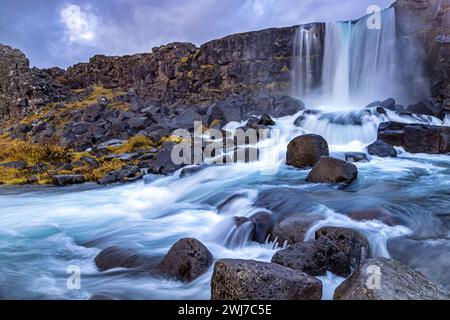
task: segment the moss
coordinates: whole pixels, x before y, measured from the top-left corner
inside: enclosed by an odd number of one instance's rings
[[[185,64],[189,62],[190,58],[191,57],[182,57],[180,61],[181,61],[182,64]]]
[[[20,170],[13,168],[8,168],[0,167],[0,184],[11,185],[18,185],[23,184],[27,182],[27,176],[23,174]]]
[[[116,147],[113,147],[109,148],[113,153],[118,154],[128,153],[138,151],[146,150],[156,146],[156,144],[154,141],[147,137],[138,135],[131,138],[124,145]]]
[[[189,70],[187,74],[188,79],[189,78],[193,78],[194,76],[194,71],[193,70]]]
[[[162,137],[160,141],[161,143],[161,144],[165,142],[170,142],[178,144],[184,141],[183,140],[181,137],[177,136],[165,136],[167,137]]]
[[[281,70],[281,72],[285,72],[284,73],[291,71],[290,70],[285,64]]]

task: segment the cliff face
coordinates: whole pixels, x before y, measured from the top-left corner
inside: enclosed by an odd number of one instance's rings
[[[261,91],[282,91],[288,89],[290,77],[290,62],[292,57],[294,36],[296,28],[271,29],[228,36],[222,39],[209,42],[198,48],[194,45],[189,43],[174,43],[153,49],[153,53],[121,57],[114,57],[96,56],[87,64],[80,64],[68,69],[64,79],[68,86],[72,88],[84,88],[95,83],[99,83],[108,88],[134,88],[139,96],[145,99],[156,99],[166,104],[179,103],[196,103],[223,98],[230,94],[251,95]]]
[[[413,48],[426,63],[425,70],[427,76],[430,81],[432,95],[442,103],[446,110],[450,111],[450,0],[398,0],[394,5],[396,9],[398,28],[404,47]]]
[[[97,85],[122,91],[133,90],[135,94],[144,100],[153,100],[167,106],[176,105],[195,105],[225,99],[231,95],[238,95],[242,97],[253,97],[263,94],[283,94],[291,92],[293,69],[291,64],[296,53],[295,44],[297,27],[287,27],[237,34],[209,42],[199,47],[189,43],[174,43],[156,48],[150,53],[119,57],[95,56],[89,62],[75,65],[66,71],[56,68],[44,70],[30,69],[28,59],[18,50],[0,44],[0,126],[4,126],[6,122],[13,122],[35,112],[51,102],[67,101],[72,95],[70,89],[84,89],[93,85]],[[395,4],[399,35],[404,48],[417,51],[420,59],[427,61],[425,71],[429,79],[432,94],[450,111],[450,7],[449,0],[398,0]],[[306,27],[316,29],[319,38],[323,40],[325,29],[323,24],[317,23]],[[311,57],[311,65],[320,65],[323,55]],[[405,63],[411,66],[409,77],[414,78],[418,73],[413,69],[414,63]],[[315,78],[320,78],[321,70],[317,69]]]
[[[36,111],[52,102],[62,101],[68,98],[70,91],[56,80],[52,76],[49,72],[35,68],[30,69],[28,60],[24,54],[20,51],[7,46],[0,45],[0,126],[4,123],[21,119],[29,113]]]

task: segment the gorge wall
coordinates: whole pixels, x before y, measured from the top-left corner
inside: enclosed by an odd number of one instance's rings
[[[56,68],[41,70],[29,67],[29,61],[21,51],[5,46],[0,46],[0,126],[16,121],[51,103],[70,100],[73,89],[82,89],[95,84],[124,91],[132,89],[137,95],[146,100],[156,100],[166,105],[200,104],[216,100],[221,100],[231,95],[237,95],[247,97],[275,93],[290,94],[294,80],[292,62],[300,58],[306,58],[306,53],[295,49],[298,36],[298,26],[284,28],[273,28],[260,31],[237,34],[203,44],[199,47],[189,43],[174,43],[156,48],[150,53],[119,57],[95,56],[87,63],[81,63],[70,67],[67,71]],[[403,48],[414,48],[426,63],[423,71],[429,79],[431,94],[450,111],[450,0],[399,0],[395,3],[397,22],[397,27]],[[320,42],[324,39],[325,25],[317,22],[303,27],[313,28]],[[307,56],[313,66],[320,65],[324,55],[320,53]],[[416,70],[410,67],[410,71],[413,77]],[[314,70],[315,74],[320,74],[320,70]]]

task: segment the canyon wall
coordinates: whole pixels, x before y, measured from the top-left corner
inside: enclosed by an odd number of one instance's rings
[[[23,53],[16,49],[0,45],[0,126],[16,121],[51,103],[70,100],[72,89],[82,89],[96,84],[125,91],[133,89],[137,95],[147,100],[156,100],[166,105],[195,104],[217,100],[222,100],[231,95],[250,97],[265,94],[277,93],[287,94],[291,93],[293,72],[292,60],[298,53],[295,49],[297,26],[284,28],[275,28],[232,35],[206,43],[198,47],[189,43],[174,43],[156,48],[150,53],[119,57],[95,56],[87,63],[81,63],[71,67],[66,71],[56,68],[41,70],[29,67],[29,62]],[[405,48],[412,47],[426,63],[425,73],[429,79],[432,94],[450,111],[450,9],[449,0],[398,0],[395,4],[399,35]],[[318,23],[305,26],[309,28],[315,28],[319,38],[323,41],[325,30],[324,24]],[[313,56],[309,59],[315,59],[321,62],[321,57]],[[415,72],[411,66],[411,73],[413,77]]]

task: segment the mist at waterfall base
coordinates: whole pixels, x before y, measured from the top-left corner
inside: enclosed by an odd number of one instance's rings
[[[357,23],[340,23],[327,25],[327,44],[332,43],[342,46],[337,63],[325,62],[322,97],[304,82],[313,84],[312,76],[293,83],[303,83],[297,90],[310,90],[311,97],[327,100],[327,104],[307,105],[307,109],[291,116],[275,119],[279,137],[261,142],[260,160],[255,162],[198,167],[181,176],[181,171],[166,177],[147,175],[143,181],[111,187],[77,186],[63,188],[45,187],[0,188],[0,298],[21,299],[88,299],[95,295],[118,299],[209,299],[212,267],[203,276],[188,284],[162,278],[141,271],[118,269],[99,273],[94,263],[95,256],[103,249],[112,245],[133,249],[150,256],[162,257],[179,238],[192,237],[203,242],[216,258],[237,258],[269,261],[278,248],[275,243],[260,244],[252,241],[250,224],[235,226],[233,216],[248,217],[259,212],[270,212],[277,221],[294,214],[319,215],[323,218],[309,229],[305,239],[314,238],[314,231],[324,226],[340,226],[358,230],[369,239],[373,255],[396,258],[450,289],[450,214],[450,155],[410,154],[398,147],[399,158],[371,158],[369,162],[356,163],[359,172],[358,179],[349,186],[305,183],[305,178],[309,171],[285,166],[286,147],[290,140],[305,133],[316,133],[326,137],[333,157],[344,158],[345,152],[366,152],[366,146],[376,140],[378,124],[390,120],[411,123],[444,124],[442,120],[428,116],[406,115],[387,110],[385,114],[378,112],[376,106],[365,108],[365,104],[346,105],[347,101],[384,99],[379,94],[386,82],[380,80],[375,89],[366,88],[367,83],[381,75],[371,73],[370,68],[388,73],[373,61],[381,56],[358,57],[357,50],[347,48],[364,47],[363,43],[355,44],[353,39],[365,38]],[[378,221],[354,221],[348,217],[352,209],[383,208],[391,212],[398,225],[390,227]],[[66,287],[68,266],[79,266],[81,270],[81,290],[70,290]],[[334,290],[344,279],[328,274],[320,278],[324,285],[324,299],[331,299]],[[314,70],[316,66],[297,58],[297,70]],[[382,45],[378,52],[385,59],[390,59],[390,55]],[[233,130],[243,123],[229,123],[225,129]],[[356,58],[346,59],[355,54],[365,66],[358,66]],[[386,94],[395,98],[395,85]],[[346,36],[345,40],[336,41],[336,35]],[[328,68],[336,68],[340,72],[333,72]],[[315,54],[310,46],[309,55]],[[339,79],[346,79],[343,85]]]

